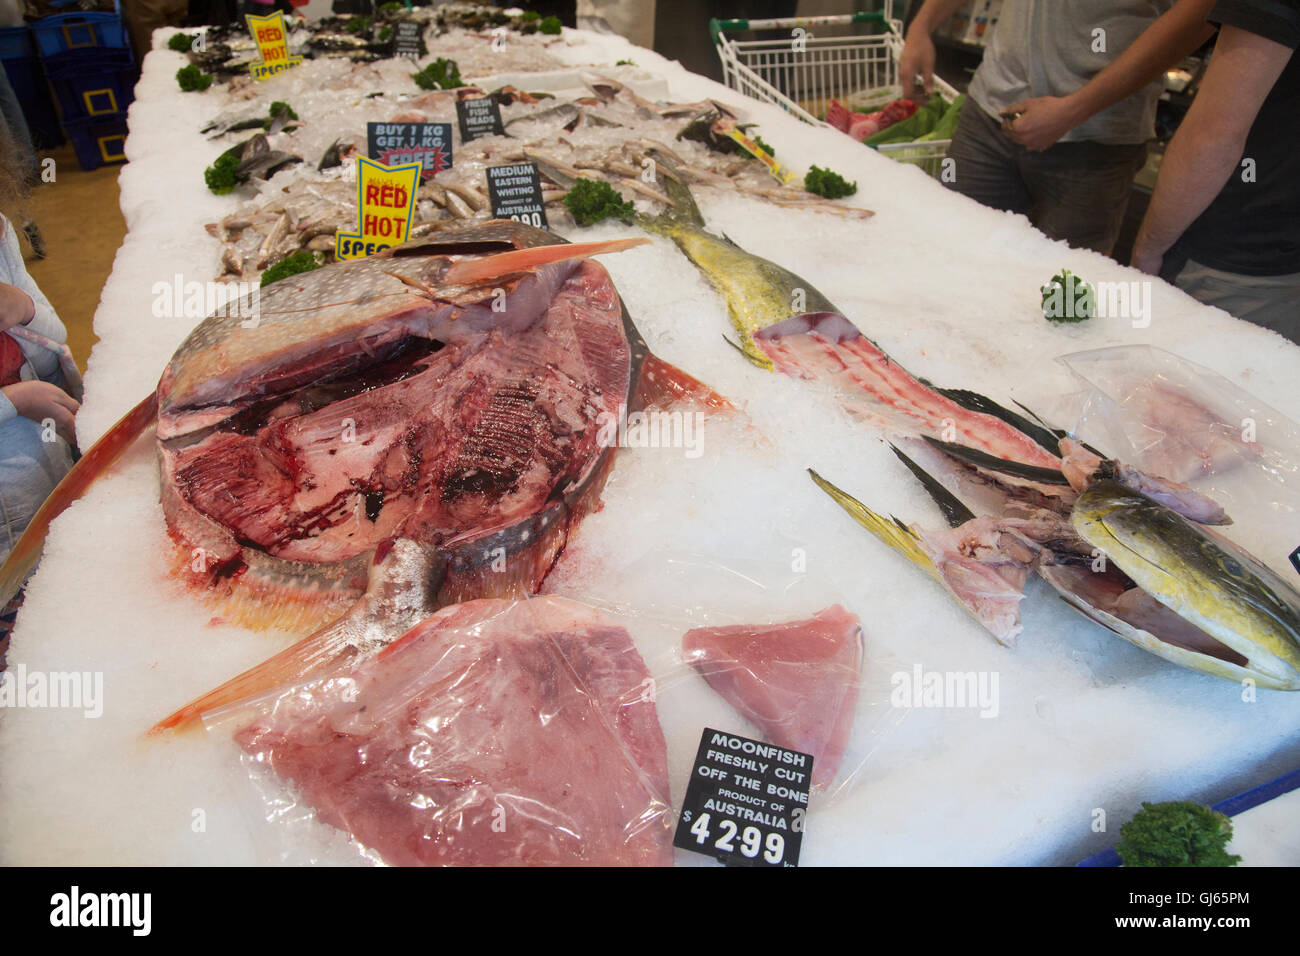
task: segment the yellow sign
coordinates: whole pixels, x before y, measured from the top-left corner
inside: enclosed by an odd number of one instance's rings
[[[794,176],[793,171],[783,166],[739,129],[733,127],[727,131],[727,135],[738,143],[763,163],[775,178],[784,185],[789,185]]]
[[[249,65],[249,71],[254,80],[261,81],[301,63],[303,58],[299,56],[290,56],[287,37],[287,31],[281,10],[265,16],[245,15],[250,34],[257,44],[262,60]]]
[[[339,260],[363,258],[407,241],[416,202],[421,163],[415,163],[389,167],[364,157],[358,157],[357,164],[359,234],[338,233],[336,237],[336,255]]]

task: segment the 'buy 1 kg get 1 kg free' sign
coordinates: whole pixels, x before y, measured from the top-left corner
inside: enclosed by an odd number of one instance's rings
[[[419,162],[390,167],[360,156],[357,160],[358,208],[359,233],[338,233],[336,237],[336,255],[339,260],[358,259],[380,252],[407,240],[415,206],[422,166]]]

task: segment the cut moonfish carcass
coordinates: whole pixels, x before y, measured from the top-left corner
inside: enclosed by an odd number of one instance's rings
[[[811,619],[768,625],[698,628],[687,632],[682,641],[685,658],[720,696],[760,729],[765,738],[779,746],[813,756],[813,785],[824,790],[835,778],[851,736],[861,680],[863,637],[858,617],[836,605],[815,614]]]
[[[627,244],[569,246],[543,230],[500,221],[440,234],[439,238],[281,280],[231,311],[205,319],[179,348],[151,398],[95,445],[52,498],[0,573],[15,590],[36,559],[47,524],[157,415],[163,509],[176,549],[177,574],[230,621],[253,627],[280,627],[312,636],[163,720],[156,730],[188,723],[206,709],[364,657],[440,606],[472,598],[521,596],[537,590],[580,518],[596,507],[616,450],[600,442],[601,425],[625,408],[638,410],[685,401],[720,410],[732,407],[712,391],[649,353],[604,269],[586,257]]]
[[[653,679],[626,630],[585,606],[545,595],[526,601],[477,600],[446,608],[421,623],[355,671],[285,692],[267,711],[234,733],[238,746],[293,787],[319,821],[349,833],[355,841],[389,865],[671,865],[672,856],[666,746],[656,711]]]

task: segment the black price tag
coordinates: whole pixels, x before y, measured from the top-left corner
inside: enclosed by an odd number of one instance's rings
[[[437,173],[452,167],[452,135],[450,123],[382,123],[368,122],[367,127],[367,150],[369,158],[389,166],[417,162],[422,164],[421,178],[426,181]]]
[[[412,20],[399,20],[393,25],[392,44],[392,57],[408,57],[416,60],[423,54],[422,33],[422,24]]]
[[[759,866],[797,866],[807,809],[813,759],[810,755],[706,727],[703,733],[674,839],[674,846],[710,856],[732,865]]]
[[[545,229],[549,228],[545,212],[539,175],[536,165],[532,163],[525,163],[505,166],[488,167],[486,171],[489,195],[493,217],[514,220]]]
[[[505,135],[498,101],[492,97],[483,97],[456,101],[456,106],[462,143],[468,142],[480,136],[492,134]]]
[[[1296,571],[1300,573],[1300,547],[1298,547],[1289,555],[1289,559]]]

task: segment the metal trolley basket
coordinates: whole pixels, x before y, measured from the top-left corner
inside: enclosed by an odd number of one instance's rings
[[[740,93],[779,106],[810,125],[826,126],[819,118],[833,98],[851,109],[870,113],[902,95],[897,66],[903,47],[902,23],[892,17],[892,0],[885,0],[883,10],[851,14],[797,18],[710,20],[710,31],[722,62],[726,84]],[[886,144],[876,147],[880,153],[898,161],[916,164],[937,178],[950,140],[930,140],[906,143]],[[883,32],[872,35],[818,38],[810,28],[877,23]],[[790,30],[785,37],[761,40],[738,40],[727,37],[728,32]],[[959,95],[953,87],[935,75],[935,89],[949,104]]]

